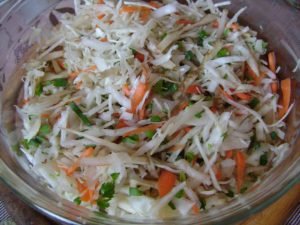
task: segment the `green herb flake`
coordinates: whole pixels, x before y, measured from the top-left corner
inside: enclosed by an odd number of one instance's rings
[[[109,207],[109,201],[112,199],[106,198],[98,198],[97,201],[97,206],[98,206],[100,210],[104,210]]]
[[[50,125],[46,124],[42,124],[44,125],[41,125],[39,132],[39,134],[44,135],[46,135],[50,133],[51,132],[51,128]]]
[[[178,45],[178,49],[183,51],[184,49],[184,45],[183,41],[180,41],[176,44]]]
[[[204,210],[206,209],[206,200],[204,198],[200,198],[200,208]]]
[[[155,131],[149,130],[150,131],[145,131],[145,136],[150,139],[153,139],[151,138],[155,135]]]
[[[223,48],[220,50],[219,51],[217,54],[217,56],[218,58],[223,57],[229,56],[230,54],[229,50],[225,48]]]
[[[241,187],[240,193],[242,194],[246,192],[248,188],[249,187],[243,187],[242,189]]]
[[[166,32],[164,33],[160,36],[160,40],[164,40],[162,39],[166,38],[167,34]]]
[[[133,55],[134,55],[138,52],[133,48],[130,48],[130,50],[131,50]]]
[[[75,204],[80,205],[81,204],[81,200],[80,197],[76,197],[73,201]]]
[[[186,181],[187,177],[186,179],[186,174],[185,173],[181,171],[179,174],[179,181],[182,182]]]
[[[203,46],[203,44],[204,40],[208,37],[208,33],[206,31],[202,30],[200,32],[199,30],[198,37],[198,44],[199,46]]]
[[[88,116],[85,116],[81,110],[77,105],[76,103],[72,101],[69,105],[70,105],[71,108],[75,113],[82,121],[85,125],[89,126],[93,125],[92,124],[87,117]]]
[[[185,154],[185,158],[188,162],[192,163],[191,162],[196,159],[196,155],[192,152],[186,152]]]
[[[126,137],[122,139],[122,142],[130,144],[136,144],[139,140],[139,136],[137,135],[132,135],[127,137]]]
[[[258,98],[254,97],[248,104],[250,108],[254,109],[260,102]]]
[[[204,112],[204,110],[196,114],[195,115],[196,118],[201,118]]]
[[[139,196],[143,195],[143,192],[141,191],[137,188],[133,187],[129,187],[129,195],[132,196]]]
[[[191,51],[189,50],[190,51],[186,51],[185,54],[185,59],[191,61],[195,59],[196,58],[195,54]]]
[[[221,137],[222,137],[223,141],[228,137],[228,132],[224,132]]]
[[[183,197],[184,195],[184,190],[183,189],[179,191],[178,191],[175,196],[177,199],[178,197],[178,199]]]
[[[230,31],[230,29],[226,28],[226,30],[225,28],[223,33],[224,37],[227,37]]]
[[[102,184],[100,189],[99,192],[100,195],[105,198],[109,198],[111,199],[115,193],[115,186],[114,182],[107,182]]]
[[[66,78],[59,78],[51,80],[50,80],[45,83],[48,85],[52,85],[56,87],[66,87],[68,83],[68,79]]]
[[[273,130],[270,134],[271,139],[273,140],[277,140],[278,138],[278,136],[276,132],[274,131]]]
[[[172,201],[171,200],[168,204],[168,205],[172,210],[176,210],[176,207]]]
[[[261,166],[263,166],[267,165],[268,161],[268,155],[266,151],[265,153],[260,156],[260,160],[259,161]]]
[[[114,183],[116,180],[117,180],[120,174],[121,173],[113,173],[112,172],[111,177]]]
[[[226,193],[226,197],[227,196],[231,198],[235,197],[234,196],[234,192],[231,190],[230,190]]]
[[[178,91],[178,85],[175,83],[169,82],[164,80],[160,80],[154,85],[153,89],[154,93],[159,94],[165,96],[171,95]]]
[[[155,115],[154,115],[150,117],[150,121],[153,122],[161,122],[161,118],[159,116]]]
[[[40,96],[41,95],[43,91],[43,87],[42,83],[38,83],[36,86],[35,90],[35,94],[36,96]]]

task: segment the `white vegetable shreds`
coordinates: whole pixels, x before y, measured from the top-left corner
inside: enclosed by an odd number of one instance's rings
[[[210,0],[187,1],[187,5],[169,1],[105,1],[88,0],[76,2],[75,15],[61,13],[58,25],[49,32],[49,36],[38,37],[35,31],[31,40],[38,40],[37,54],[25,64],[23,100],[16,108],[22,125],[21,132],[20,148],[30,163],[34,172],[43,177],[52,189],[64,198],[87,208],[119,216],[160,218],[191,215],[228,202],[247,190],[251,191],[251,185],[268,170],[282,162],[290,152],[288,141],[284,140],[286,129],[285,119],[294,106],[291,100],[291,79],[277,80],[278,67],[274,53],[267,53],[267,43],[256,37],[256,32],[239,24],[238,19],[247,8],[240,9],[231,19],[227,10],[219,8],[228,5],[230,1],[215,4]]]

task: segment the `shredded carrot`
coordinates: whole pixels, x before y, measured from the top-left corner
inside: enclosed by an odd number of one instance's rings
[[[78,90],[80,90],[82,83],[82,81],[78,81],[80,82],[76,83],[75,88]]]
[[[94,150],[94,148],[93,147],[90,147],[86,148],[84,152],[80,155],[80,158],[89,157],[93,154]]]
[[[222,178],[222,172],[220,168],[216,166],[213,166],[213,170],[215,174],[217,180],[220,181]]]
[[[247,63],[246,66],[246,70],[249,77],[253,79],[255,85],[258,86],[260,85],[262,80],[266,74],[263,73],[258,76],[255,73]]]
[[[104,4],[104,0],[98,0],[98,4]]]
[[[46,113],[42,113],[44,114],[41,114],[41,118],[47,119],[48,117],[49,119],[50,114]]]
[[[221,96],[222,94],[224,97],[233,101],[234,100],[233,97],[221,88],[220,89]]]
[[[145,119],[146,115],[146,104],[144,104],[141,109],[140,109],[138,113],[139,113],[138,116],[139,120],[141,120]]]
[[[22,107],[29,103],[30,100],[28,99],[23,99],[20,104],[21,108]]]
[[[161,6],[158,2],[154,1],[150,1],[149,4],[150,5],[155,8],[160,8]]]
[[[228,150],[227,152],[226,150],[226,154],[225,158],[228,159],[233,157],[233,150]]]
[[[162,170],[159,177],[158,182],[158,188],[159,196],[162,197],[169,193],[172,189],[174,186],[176,182],[176,175],[171,172],[170,172],[166,170]]]
[[[97,69],[97,67],[98,66],[94,65],[92,66],[91,66],[85,69],[73,72],[69,74],[69,78],[71,79],[75,79],[80,73],[84,72],[88,72],[93,71]]]
[[[178,144],[176,144],[174,145],[168,149],[168,152],[176,152],[178,150],[183,148],[185,146]]]
[[[65,171],[66,171],[66,175],[69,176],[73,175],[73,174],[77,169],[79,166],[80,159],[77,159],[72,166],[67,168]],[[88,157],[92,155],[94,151],[94,148],[90,147],[88,147],[88,149],[87,147],[83,153],[82,152],[79,158],[81,158]]]
[[[118,123],[116,124],[116,128],[119,129],[126,127],[128,127],[128,126],[123,119],[120,119]]]
[[[201,87],[200,85],[192,84],[194,85],[190,85],[186,90],[185,93],[190,94],[201,94],[202,92]]]
[[[139,52],[137,52],[134,54],[134,58],[138,59],[140,62],[144,62],[144,58],[146,58],[143,56],[145,55]]]
[[[195,23],[191,20],[185,19],[180,19],[176,21],[176,24],[183,25],[187,25]]]
[[[64,60],[62,59],[57,59],[57,61],[58,65],[62,68],[60,69],[66,69],[64,64]]]
[[[125,13],[133,13],[139,11],[140,11],[141,7],[137,6],[126,5],[122,6],[119,12],[120,14]]]
[[[178,105],[180,106],[178,106],[173,110],[171,114],[173,115],[171,116],[175,116],[176,115],[190,105],[189,104],[187,101],[183,101],[183,102]]]
[[[130,95],[130,91],[131,91],[128,85],[129,84],[125,84],[122,88],[122,90],[125,95],[125,96],[129,97]]]
[[[219,27],[219,23],[218,20],[216,20],[212,22],[212,27],[214,28],[218,28]]]
[[[279,82],[275,81],[270,84],[270,85],[272,93],[277,93],[278,91],[278,83]]]
[[[239,27],[239,24],[237,23],[232,23],[232,26],[231,24],[230,29],[234,31],[238,31]]]
[[[116,112],[112,113],[112,116],[115,117],[119,118],[120,117],[120,113]]]
[[[96,17],[100,20],[102,20],[105,16],[105,14],[103,13],[100,14]]]
[[[151,9],[146,8],[142,8],[141,12],[140,13],[140,20],[143,22],[147,22],[149,19],[149,17],[151,13]]]
[[[236,178],[237,190],[239,193],[244,182],[245,172],[246,167],[246,163],[244,154],[240,151],[238,151],[237,150],[235,159],[236,163]]]
[[[210,109],[213,113],[217,113],[218,111],[217,107],[214,105],[213,104],[210,108]]]
[[[143,99],[148,89],[148,84],[147,84],[140,82],[137,87],[133,96],[132,95],[131,104],[131,110],[134,114],[135,113],[138,106]]]
[[[147,131],[154,131],[162,125],[158,124],[151,124],[146,126],[140,127],[125,133],[123,136],[130,136],[132,135],[139,134],[143,133]]]
[[[198,214],[200,210],[198,206],[196,205],[198,204],[194,204],[192,208],[192,210],[194,214]]]
[[[81,194],[81,195],[80,199],[85,202],[89,202],[92,201],[93,196],[94,192],[94,191],[89,189],[86,182],[81,183],[80,181],[76,179],[77,184],[77,188],[78,190]]]
[[[268,54],[268,58],[269,66],[270,70],[274,73],[276,72],[276,57],[274,52],[269,52]]]
[[[291,98],[292,79],[288,78],[281,81],[281,95],[282,93],[279,103],[282,107],[278,109],[278,114],[279,118],[281,118],[285,115],[288,110],[290,104]]]
[[[249,101],[253,98],[252,97],[250,94],[246,93],[235,93],[236,96],[242,100]]]
[[[104,42],[108,42],[108,41],[107,37],[103,37],[105,38],[100,38],[99,41]]]

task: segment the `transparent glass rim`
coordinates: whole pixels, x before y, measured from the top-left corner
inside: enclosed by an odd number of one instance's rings
[[[127,219],[101,214],[101,215],[84,208],[76,206],[70,202],[60,199],[49,190],[49,195],[45,195],[39,182],[29,185],[26,181],[26,176],[30,176],[27,171],[25,175],[16,173],[4,162],[1,155],[0,164],[0,180],[4,183],[25,202],[32,207],[54,220],[68,224],[82,224],[84,220],[88,224],[164,224],[212,224],[231,224],[246,218],[261,210],[271,204],[284,194],[297,183],[300,182],[300,159],[299,154],[290,166],[279,175],[275,172],[280,170],[284,165],[277,166],[269,176],[264,179],[260,185],[263,189],[259,192],[249,192],[242,197],[243,204],[238,201],[234,201],[227,206],[219,207],[208,212],[201,213],[199,216],[190,217],[182,217],[162,220],[146,219]],[[1,139],[0,148],[5,149],[9,149],[4,133],[1,133]],[[273,185],[262,185],[269,182]],[[300,139],[294,145],[300,144]],[[21,1],[15,1],[19,3]]]

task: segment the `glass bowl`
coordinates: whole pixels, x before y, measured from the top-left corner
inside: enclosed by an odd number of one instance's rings
[[[262,183],[238,199],[224,206],[216,208],[193,217],[162,220],[136,219],[122,219],[91,211],[60,198],[38,177],[29,170],[25,159],[16,155],[12,147],[18,138],[14,131],[19,127],[14,107],[17,103],[22,84],[22,64],[34,50],[28,43],[28,35],[31,31],[30,27],[37,25],[51,28],[51,23],[56,22],[53,18],[52,10],[70,5],[73,1],[48,0],[10,0],[5,3],[1,3],[0,12],[0,118],[0,178],[8,186],[24,201],[30,206],[56,221],[66,224],[171,224],[231,224],[246,218],[271,204],[290,189],[293,185],[300,181],[300,152],[298,148],[300,144],[299,132],[300,124],[300,85],[298,81],[300,76],[299,70],[293,73],[292,71],[295,66],[295,56],[300,56],[300,13],[285,2],[268,0],[263,1],[241,0],[232,0],[232,4],[227,7],[232,14],[242,7],[247,5],[247,11],[240,16],[241,22],[258,31],[259,35],[267,40],[272,49],[276,51],[281,69],[280,73],[282,77],[290,76],[294,78],[296,84],[293,93],[295,106],[288,118],[287,133],[287,140],[291,145],[290,154],[280,165],[273,169],[263,178]],[[294,50],[295,55],[291,55],[287,49],[286,43]]]

